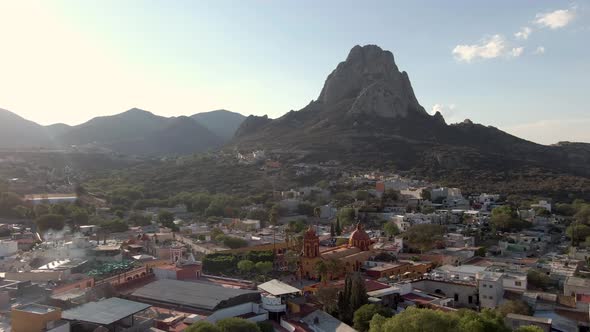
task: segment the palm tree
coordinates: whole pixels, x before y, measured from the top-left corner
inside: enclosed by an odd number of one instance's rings
[[[270,223],[273,227],[273,252],[277,253],[276,252],[276,226],[278,222],[279,214],[278,215],[278,210],[274,208],[272,208],[269,214],[269,221]]]
[[[320,218],[321,214],[321,207],[318,206],[314,208],[314,216],[318,219]]]

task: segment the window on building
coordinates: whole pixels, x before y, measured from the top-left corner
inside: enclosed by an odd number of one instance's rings
[[[486,295],[482,295],[482,298],[485,299],[488,297]]]
[[[471,304],[473,303],[473,299],[472,296],[468,296],[468,303]]]
[[[454,296],[454,301],[457,301],[455,302],[459,301],[459,294],[455,293]]]
[[[515,281],[515,286],[521,286],[522,285],[521,281]]]
[[[493,285],[489,285],[489,288],[493,288]]]
[[[493,300],[493,296],[489,296],[489,299],[492,300]]]

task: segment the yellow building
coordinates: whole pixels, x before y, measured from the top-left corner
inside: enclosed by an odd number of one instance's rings
[[[304,235],[303,251],[300,262],[300,277],[310,279],[319,279],[316,269],[318,262],[323,260],[327,262],[333,260],[337,261],[342,267],[341,273],[334,273],[327,276],[331,279],[340,277],[349,272],[359,271],[360,267],[375,254],[371,247],[371,239],[365,231],[360,223],[358,223],[355,230],[350,236],[348,244],[343,245],[325,250],[320,252],[319,245],[319,238],[311,225]]]
[[[61,309],[54,307],[37,304],[29,304],[14,308],[13,308],[11,313],[12,329],[13,332],[38,332],[50,330],[51,323],[61,320]]]

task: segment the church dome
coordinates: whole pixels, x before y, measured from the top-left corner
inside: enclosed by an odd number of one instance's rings
[[[371,240],[369,236],[364,230],[361,224],[359,223],[358,223],[355,231],[353,231],[349,239],[349,247],[356,247],[362,250],[363,251],[369,250],[370,244],[371,244]]]
[[[349,239],[351,241],[370,241],[370,237],[369,236],[364,230],[361,224],[357,223],[356,229],[352,233]]]

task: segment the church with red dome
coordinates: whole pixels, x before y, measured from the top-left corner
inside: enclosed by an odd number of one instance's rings
[[[324,250],[320,250],[320,240],[313,226],[310,226],[304,235],[303,244],[299,268],[299,274],[301,278],[312,279],[319,279],[316,269],[318,262],[322,260],[326,261],[337,260],[342,268],[341,273],[336,273],[328,276],[331,280],[343,276],[348,272],[353,272],[358,271],[363,264],[376,254],[372,248],[372,242],[369,236],[365,231],[361,223],[357,223],[355,230],[352,232],[347,243],[336,247],[331,247]]]

